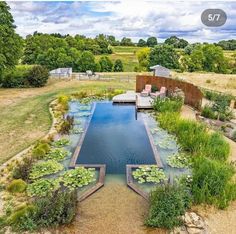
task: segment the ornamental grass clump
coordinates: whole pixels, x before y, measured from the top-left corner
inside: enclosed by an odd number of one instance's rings
[[[32,151],[32,156],[37,159],[41,159],[45,157],[44,156],[48,153],[50,149],[50,145],[46,142],[42,141],[39,141],[35,146]]]
[[[64,169],[63,165],[59,163],[54,160],[47,160],[49,161],[44,161],[34,164],[31,170],[29,177],[32,180],[34,180],[44,176],[56,173]]]
[[[12,181],[7,187],[7,191],[13,193],[21,193],[25,191],[27,186],[26,182],[21,179],[16,179]]]
[[[164,113],[165,112],[180,112],[181,108],[183,104],[183,99],[180,97],[171,97],[159,98],[159,97],[155,99],[153,103],[153,109],[158,112]]]
[[[144,182],[151,183],[155,183],[157,184],[163,182],[167,179],[165,174],[163,170],[158,168],[156,165],[152,165],[148,166],[141,166],[137,169],[132,172],[133,177],[139,182],[137,183],[146,183]]]
[[[226,141],[222,135],[222,134],[216,132],[209,135],[208,140],[205,146],[202,150],[203,151],[202,154],[209,158],[215,159],[218,160],[225,161],[228,159],[230,152],[230,146],[228,142],[226,142]]]
[[[71,191],[72,190],[76,188],[82,187],[94,181],[95,181],[95,168],[91,168],[77,167],[77,168],[69,170],[64,173],[60,179],[64,186],[68,187]]]
[[[64,113],[69,109],[69,103],[70,97],[69,97],[65,95],[62,95],[58,97],[58,102],[60,106],[60,110],[63,114]]]
[[[213,160],[203,157],[196,157],[193,164],[192,177],[193,180],[192,185],[192,189],[191,189],[195,204],[199,204],[204,203],[216,205],[217,207],[222,209],[227,207],[230,201],[236,198],[236,185],[233,181],[232,178],[235,172],[233,166],[227,163],[223,163],[219,161]]]
[[[175,227],[175,226],[179,226],[183,224],[183,220],[182,220],[181,216],[185,214],[186,210],[190,207],[191,202],[191,198],[188,192],[185,191],[182,187],[175,185],[165,185],[161,186],[157,186],[156,189],[151,192],[150,197],[150,205],[148,215],[144,223],[148,226],[154,227],[171,229]]]
[[[35,181],[27,186],[27,195],[31,197],[42,197],[50,195],[53,191],[57,190],[60,188],[60,184],[58,179],[44,179],[42,178]]]

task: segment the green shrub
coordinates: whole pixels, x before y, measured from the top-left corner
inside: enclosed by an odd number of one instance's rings
[[[3,87],[9,88],[30,87],[41,87],[45,85],[46,84],[49,77],[49,73],[48,73],[47,69],[39,65],[36,65],[32,66],[19,66],[3,75],[3,77],[2,81]]]
[[[113,71],[116,72],[123,72],[124,70],[124,69],[123,65],[122,60],[118,59],[116,61],[115,59]]]
[[[50,196],[49,194],[49,196],[36,199],[33,203],[36,208],[36,212],[34,216],[34,219],[37,224],[38,227],[42,227],[42,228],[46,227],[57,226],[60,224],[67,224],[71,222],[72,221],[76,214],[77,202],[77,194],[75,190],[70,191],[66,190],[60,190],[62,189],[54,191]]]
[[[203,117],[211,119],[217,119],[217,116],[215,112],[212,108],[211,106],[207,105],[203,107],[201,114]]]
[[[37,196],[37,197],[41,197],[50,195],[53,191],[54,191],[60,188],[59,180],[55,179],[39,179],[37,180],[31,184],[30,183],[27,187],[27,194],[32,197]]]
[[[60,95],[58,98],[58,102],[61,106],[61,111],[64,112],[68,110],[69,108],[69,103],[70,97],[69,97],[65,95]]]
[[[89,168],[87,169],[83,167],[77,167],[77,168],[69,170],[64,173],[61,178],[61,182],[64,183],[62,184],[72,190],[76,188],[85,186],[94,181],[95,181],[95,169],[93,168]]]
[[[25,182],[21,179],[15,179],[17,180],[13,180],[7,187],[7,191],[11,192],[12,193],[21,193],[25,191],[27,186],[26,182]]]
[[[16,67],[15,69],[10,71],[3,75],[3,78],[2,83],[3,87],[7,88],[24,87],[28,87],[29,85],[27,78],[28,74],[30,68],[28,67]]]
[[[208,204],[213,204],[219,207],[219,208],[223,208],[227,207],[229,202],[232,198],[231,194],[232,190],[230,189],[232,185],[230,181],[231,181],[232,177],[234,174],[234,170],[232,166],[228,164],[213,160],[208,159],[203,157],[197,157],[194,161],[192,176],[193,181],[192,184],[192,192],[195,204],[207,203]]]
[[[33,165],[32,169],[30,173],[29,178],[33,180],[36,179],[37,179],[43,176],[52,174],[56,173],[60,171],[64,168],[62,164],[59,163],[54,160],[47,160],[49,161],[45,161],[39,162]]]
[[[37,225],[36,225],[34,220],[33,219],[35,212],[35,207],[31,205],[25,205],[15,210],[17,211],[13,212],[7,220],[7,223],[12,227],[14,231],[21,231],[30,230],[30,231],[35,229]]]
[[[66,120],[65,118],[60,126],[59,133],[62,134],[66,134],[68,135],[73,127],[74,122],[74,118],[73,116],[69,116],[69,114],[66,118]]]
[[[27,76],[27,79],[30,85],[30,86],[35,87],[41,87],[45,86],[49,78],[49,72],[46,67],[44,67],[40,65],[35,65],[29,72]]]
[[[180,112],[181,108],[183,104],[183,101],[181,97],[173,97],[169,98],[167,97],[165,98],[156,98],[153,103],[153,108],[155,111],[162,112]]]
[[[2,216],[0,216],[0,228],[1,230],[5,227],[7,223],[6,222],[6,217]],[[0,231],[0,233],[1,233],[1,232]],[[3,233],[4,233],[4,232],[3,231]]]
[[[76,212],[77,204],[77,194],[75,190],[71,191],[64,189],[60,189],[55,191],[54,191],[49,195],[45,197],[38,197],[33,201],[31,205],[25,205],[13,212],[7,220],[7,222],[13,229],[13,230],[18,232],[25,231],[31,231],[39,229],[48,227],[57,226],[61,224],[67,224],[71,222],[75,216]]]
[[[29,175],[33,165],[33,159],[28,157],[26,158],[24,158],[22,162],[13,169],[12,175],[14,179],[21,179],[25,181],[29,181]]]
[[[182,188],[175,185],[166,185],[164,186],[158,186],[155,190],[151,192],[150,199],[150,206],[148,216],[145,222],[147,226],[155,227],[172,229],[176,226],[180,226],[183,222],[181,217],[185,212],[187,208],[189,208],[191,200],[189,194],[182,189]]]
[[[157,91],[158,91],[158,87],[154,85],[153,84],[151,88],[151,92],[153,92],[153,93]]]
[[[45,156],[50,150],[50,145],[47,143],[43,141],[39,141],[35,146],[32,151],[32,156],[37,159],[41,159],[45,157]]]
[[[84,98],[88,96],[87,91],[79,91],[81,92],[72,93],[72,95],[70,95],[77,99],[79,99]]]
[[[236,130],[234,130],[232,134],[232,138],[235,142],[236,140]]]

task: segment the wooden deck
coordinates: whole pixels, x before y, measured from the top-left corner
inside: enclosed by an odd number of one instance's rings
[[[140,93],[136,93],[133,91],[127,91],[126,93],[118,95],[114,97],[113,98],[113,103],[134,103],[136,105],[136,109],[152,109],[152,104],[153,100],[150,96],[144,97],[141,96]]]
[[[146,97],[142,97],[139,92],[136,96],[136,108],[139,109],[152,109],[152,104],[153,100],[150,96]]]

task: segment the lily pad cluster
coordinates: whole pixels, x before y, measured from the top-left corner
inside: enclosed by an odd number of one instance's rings
[[[170,149],[175,149],[176,145],[175,144],[171,138],[168,137],[161,140],[159,139],[154,140],[154,144],[159,146],[159,147],[163,149],[167,149],[172,150]]]
[[[87,105],[95,101],[98,101],[105,100],[105,97],[91,96],[90,96],[80,99],[80,103],[83,104]]]
[[[64,169],[63,165],[54,160],[50,160],[46,161],[42,161],[35,164],[33,166],[30,173],[29,178],[32,180],[34,180],[42,177],[48,175],[56,173]]]
[[[70,156],[71,154],[71,152],[66,150],[62,148],[52,148],[49,152],[49,153],[45,155],[45,159],[52,159],[57,161],[61,161]]]
[[[159,168],[155,165],[146,166],[145,164],[145,166],[141,166],[137,169],[132,172],[133,177],[139,182],[137,183],[144,183],[146,182],[151,183],[155,183],[157,184],[162,182],[166,180],[167,179],[165,174],[163,170]]]
[[[77,114],[76,113],[75,117],[80,117],[78,118],[83,117],[89,117],[91,113],[89,112],[82,112]]]
[[[80,111],[90,111],[91,110],[91,106],[81,106],[77,109]]]
[[[74,128],[71,130],[71,134],[80,134],[84,132],[83,128]]]
[[[46,179],[42,178],[35,181],[27,186],[27,195],[31,197],[37,196],[38,197],[43,197],[48,195],[52,192],[60,188],[60,184],[58,179]]]
[[[182,151],[181,153],[177,153],[172,155],[167,158],[167,162],[169,166],[176,168],[187,168],[189,167],[191,163],[190,162],[190,157],[184,153]]]
[[[58,140],[53,142],[52,145],[52,146],[57,147],[62,147],[66,146],[70,144],[70,140],[65,138],[62,138]]]
[[[64,186],[65,186],[72,190],[76,188],[85,186],[94,181],[95,181],[95,168],[91,168],[77,167],[77,168],[69,170],[64,173],[60,179]]]

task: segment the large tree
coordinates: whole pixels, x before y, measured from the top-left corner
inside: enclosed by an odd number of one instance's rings
[[[147,44],[145,40],[143,39],[141,39],[139,40],[137,45],[140,47],[145,47]]]
[[[112,62],[107,56],[104,56],[99,59],[100,69],[101,72],[111,72],[113,67],[113,63]]]
[[[179,56],[175,50],[173,46],[164,44],[162,45],[156,46],[152,49],[150,53],[149,59],[148,70],[150,66],[159,65],[161,65],[171,69],[178,69],[179,67]]]
[[[157,45],[157,38],[155,37],[149,37],[147,40],[147,46],[150,47],[155,47],[153,46]]]
[[[10,12],[10,7],[8,6],[6,2],[0,2],[0,77],[4,70],[9,68],[13,68],[18,62],[18,61],[21,56],[23,41],[22,39],[19,35],[15,33],[15,29],[14,20]]]
[[[175,47],[173,48],[184,48],[188,45],[188,41],[185,40],[177,37],[175,36],[171,36],[171,37],[165,40],[165,44],[172,45]]]

